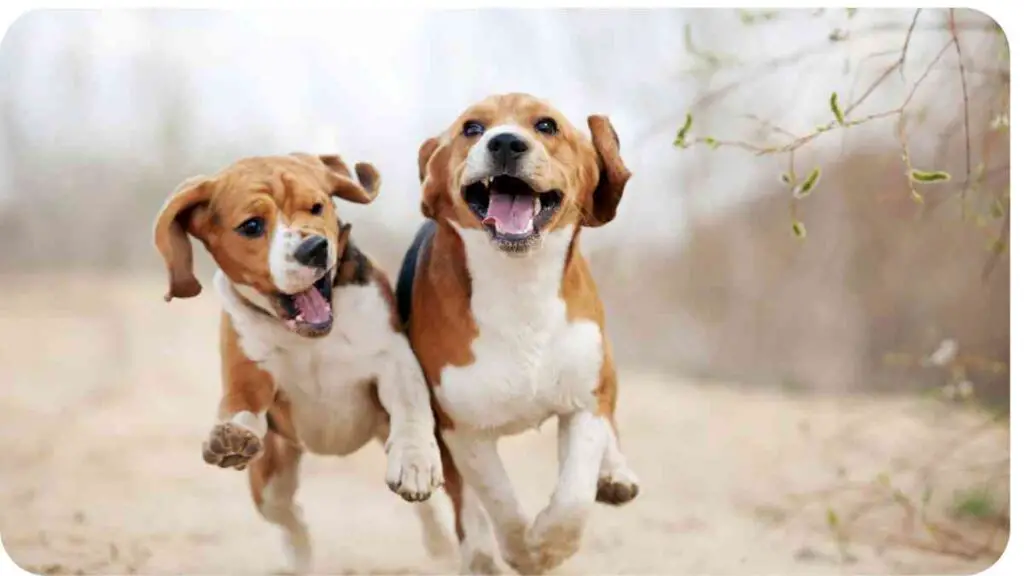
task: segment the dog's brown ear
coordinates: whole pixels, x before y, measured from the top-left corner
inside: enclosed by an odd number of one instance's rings
[[[418,157],[418,161],[419,179],[422,184],[426,175],[427,166],[430,159],[433,154],[437,149],[440,143],[439,139],[435,137],[431,137],[424,141],[419,148]]]
[[[302,153],[294,153],[291,155],[304,161],[315,164],[326,170],[328,185],[332,195],[353,203],[364,204],[369,204],[377,197],[380,187],[380,177],[378,172],[372,164],[364,162],[355,163],[355,178],[342,157],[336,154],[323,154],[315,156]]]
[[[357,162],[355,165],[356,179],[353,179],[352,175],[344,161],[337,155],[320,155],[319,160],[327,167],[333,189],[331,194],[351,202],[362,204],[369,204],[378,196],[380,187],[380,176],[374,165],[366,162]]]
[[[190,298],[199,294],[202,288],[193,271],[193,253],[191,243],[187,235],[192,227],[192,222],[197,210],[208,204],[211,192],[210,180],[202,176],[197,176],[186,180],[178,186],[165,202],[155,221],[154,230],[154,243],[165,261],[168,273],[169,288],[163,299],[168,302],[175,298]]]
[[[430,137],[421,144],[418,155],[419,175],[422,188],[421,211],[425,217],[434,219],[438,212],[438,203],[445,194],[448,183],[448,157],[447,146],[443,146],[440,139],[436,137]]]
[[[609,222],[614,218],[626,184],[632,174],[625,166],[619,153],[619,139],[608,117],[600,115],[590,115],[587,120],[592,136],[592,141],[598,156],[599,172],[599,181],[592,195],[590,204],[584,216],[583,225],[590,227],[599,227]]]

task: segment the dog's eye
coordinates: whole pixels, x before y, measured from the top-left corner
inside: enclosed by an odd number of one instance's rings
[[[482,124],[478,122],[474,121],[468,121],[464,124],[462,132],[465,137],[471,138],[483,134],[485,130]]]
[[[263,235],[265,228],[265,222],[263,218],[259,217],[253,217],[240,224],[235,230],[240,234],[248,238],[257,238]]]
[[[317,203],[313,205],[311,209],[311,213],[315,216],[319,215],[322,213],[323,209],[323,205],[321,203]]]
[[[543,118],[536,122],[534,127],[539,132],[549,135],[557,134],[557,123],[552,118]]]

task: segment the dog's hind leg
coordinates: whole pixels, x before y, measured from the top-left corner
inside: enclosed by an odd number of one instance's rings
[[[597,502],[610,505],[619,506],[630,502],[635,499],[639,492],[639,481],[635,473],[630,469],[620,448],[617,431],[610,416],[605,416],[605,421],[609,437],[601,463],[598,481]]]
[[[284,540],[291,567],[295,574],[307,574],[311,566],[311,544],[307,528],[302,516],[302,509],[295,501],[299,480],[299,469],[302,451],[283,437],[271,431],[265,436],[265,453],[249,466],[250,485],[253,499],[260,514],[268,521],[280,527],[284,533]]]
[[[445,525],[440,514],[439,506],[441,506],[443,501],[436,498],[432,498],[426,501],[412,503],[420,524],[422,542],[430,557],[435,558],[445,557],[452,553],[452,543]]]
[[[444,489],[452,502],[455,521],[455,532],[458,540],[462,574],[483,575],[496,575],[502,572],[496,560],[499,556],[494,533],[484,508],[476,495],[469,486],[465,484],[451,457],[446,445],[442,441],[440,445],[445,481]]]
[[[615,420],[615,414],[618,392],[617,374],[611,354],[610,345],[605,341],[606,349],[605,363],[602,367],[601,382],[598,391],[598,412],[604,424],[608,438],[600,466],[596,502],[617,506],[623,505],[635,499],[639,493],[639,481],[636,474],[630,469],[620,447],[618,431]]]

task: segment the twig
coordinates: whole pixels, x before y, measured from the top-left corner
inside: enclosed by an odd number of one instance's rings
[[[910,548],[947,556],[953,556],[969,560],[975,560],[983,553],[987,553],[994,556],[998,551],[985,547],[979,550],[971,551],[950,547],[948,543],[942,544],[926,542],[907,536],[896,534],[890,534],[890,538],[892,542]]]
[[[990,418],[974,426],[962,434],[958,434],[957,442],[950,446],[946,446],[936,452],[922,465],[918,467],[916,476],[918,485],[924,484],[927,475],[931,474],[938,465],[949,458],[969,444],[985,434],[991,432],[993,428],[994,420]]]
[[[849,115],[865,100],[869,97],[888,76],[898,69],[901,77],[905,80],[903,71],[907,56],[908,47],[922,9],[918,8],[915,12],[911,23],[907,31],[901,52],[899,58],[885,70],[859,98],[847,107],[845,111],[845,115]]]
[[[922,9],[917,9],[914,15],[906,36],[903,46],[899,63],[899,70],[901,78],[905,79],[904,74],[904,66],[911,37]]]
[[[754,68],[753,75],[732,82],[702,96],[691,106],[691,110],[698,110],[707,104],[748,82],[772,73],[812,56],[818,56],[832,52],[841,44],[831,41],[827,41],[802,47],[789,54],[771,59],[765,62],[742,65],[732,69],[737,70]],[[850,36],[843,44],[871,39],[873,33],[889,33],[902,30],[906,34],[904,46],[908,45],[908,39],[911,33],[916,30],[933,31],[948,31],[948,26],[943,25],[929,26],[916,26],[917,13],[911,29],[895,24],[884,24],[872,26],[850,32]],[[959,32],[969,31],[990,31],[994,28],[989,24],[967,25],[961,24],[958,28]]]
[[[902,56],[901,59],[889,66],[869,87],[858,99],[848,106],[844,113],[848,115],[873,93],[886,78],[899,67],[901,67],[903,63]]]
[[[691,112],[697,112],[709,104],[727,95],[745,84],[796,64],[810,57],[818,56],[835,51],[840,44],[829,40],[804,46],[789,54],[771,59],[765,62],[734,66],[732,70],[754,69],[752,73],[742,78],[734,80],[723,86],[708,92],[697,99],[690,107]],[[850,37],[842,43],[847,45],[851,43],[871,39],[873,33],[887,33],[904,28],[891,25],[878,25],[851,32]],[[649,137],[678,114],[673,111],[670,116],[660,118],[653,122],[644,132],[640,139]],[[946,31],[945,27],[930,26],[923,29],[931,31]],[[968,27],[961,25],[961,31]],[[988,27],[980,28],[988,31]]]
[[[727,140],[723,141],[712,139],[716,146],[725,146],[734,147],[749,151],[758,156],[772,154],[792,152],[814,140],[822,134],[833,131],[841,126],[834,120],[828,124],[819,128],[815,131],[801,136],[782,146],[770,147],[760,146],[746,142],[733,140]],[[868,115],[858,119],[845,121],[842,126],[849,128],[880,119],[893,116],[898,116],[903,120],[907,108],[913,99],[920,87],[949,48],[954,45],[954,41],[950,39],[936,55],[926,69],[913,85],[909,93],[901,105],[897,108],[882,112]],[[694,140],[700,142],[707,142],[709,138],[704,137]]]
[[[743,118],[751,120],[776,133],[781,134],[790,138],[797,138],[798,136],[792,132],[785,129],[767,120],[761,118],[753,114],[742,114]]]
[[[964,111],[964,120],[966,179],[970,182],[972,165],[971,154],[971,137],[969,119],[970,113],[968,95],[963,61],[963,57],[956,24],[954,8],[949,8],[949,29],[957,52],[961,83]],[[961,209],[962,217],[966,220],[966,198],[969,184],[965,184],[961,190],[961,198],[962,204]]]
[[[849,115],[858,106],[871,94],[892,71],[896,67],[901,64],[903,60],[898,60],[884,71],[880,77],[876,79],[865,93],[861,95],[858,99],[854,100],[854,90],[860,75],[861,66],[866,63],[869,59],[892,54],[899,51],[889,50],[871,54],[865,57],[858,66],[857,71],[851,84],[850,91],[848,95],[848,99],[854,102],[844,111],[844,115]]]
[[[988,280],[995,268],[996,264],[1002,255],[1002,253],[1005,249],[994,250],[987,260],[982,273],[982,280]],[[1009,223],[1010,217],[1010,211],[1007,209],[1003,219],[1003,224],[1001,228],[1000,235],[996,241],[998,246],[1006,247],[1007,243],[1007,239],[1010,229]]]

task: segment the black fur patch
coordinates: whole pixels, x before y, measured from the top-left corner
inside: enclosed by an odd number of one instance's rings
[[[424,245],[428,244],[436,231],[436,222],[428,220],[422,224],[403,258],[396,286],[396,295],[400,321],[404,330],[408,325],[411,314],[411,304],[413,283],[420,254]]]

